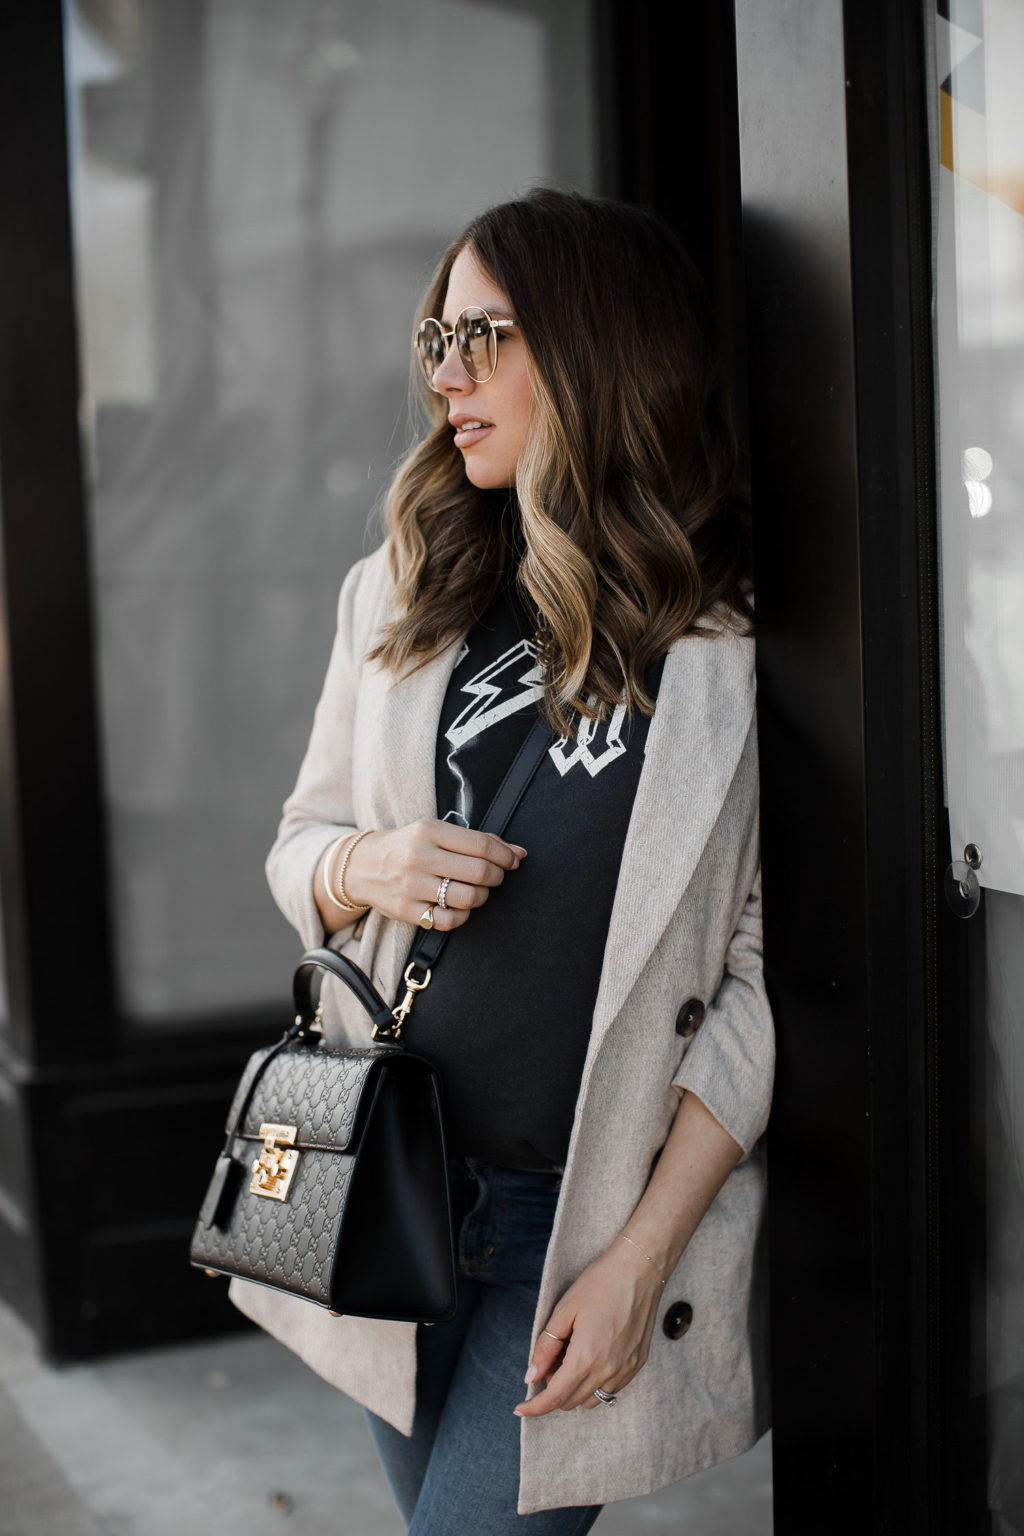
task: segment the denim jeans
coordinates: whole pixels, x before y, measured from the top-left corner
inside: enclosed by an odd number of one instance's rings
[[[524,1516],[517,1515],[520,1453],[520,1423],[511,1410],[527,1396],[523,1378],[531,1354],[534,1313],[562,1175],[512,1170],[470,1160],[449,1160],[457,1249],[458,1311],[451,1321],[417,1329],[417,1403],[412,1436],[408,1438],[376,1415],[366,1416],[392,1491],[412,1536],[584,1536],[600,1514],[602,1505],[551,1509]]]

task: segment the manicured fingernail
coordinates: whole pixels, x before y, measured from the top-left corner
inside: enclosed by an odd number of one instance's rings
[[[513,862],[512,869],[518,869],[521,861],[518,857],[515,857]]]
[[[532,1383],[539,1376],[539,1369],[534,1365],[530,1365],[527,1370],[524,1379],[525,1383],[528,1384]]]
[[[514,1416],[521,1418],[524,1416],[522,1410],[518,1407],[513,1410]]]

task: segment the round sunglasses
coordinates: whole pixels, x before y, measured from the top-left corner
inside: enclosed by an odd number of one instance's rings
[[[421,322],[415,337],[416,352],[427,384],[438,393],[433,382],[434,375],[446,358],[453,339],[465,371],[474,382],[485,383],[492,377],[497,366],[498,346],[497,335],[499,328],[510,328],[516,323],[510,319],[494,319],[481,307],[469,306],[459,313],[451,330],[446,330],[440,321],[430,316]]]

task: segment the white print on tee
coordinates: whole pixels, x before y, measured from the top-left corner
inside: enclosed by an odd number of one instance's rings
[[[454,758],[463,747],[494,725],[543,697],[543,674],[536,661],[536,643],[522,639],[459,688],[473,697],[451,724],[445,734],[451,748],[446,761],[457,782],[457,804],[444,818],[469,827],[472,815],[472,791]],[[568,750],[569,737],[559,737],[548,754],[563,779],[576,764],[581,764],[592,778],[628,750],[620,735],[627,708],[620,703],[606,722],[580,718],[573,747]],[[605,748],[595,755],[590,748],[603,725],[605,733]]]
[[[570,752],[566,751],[569,738],[562,737],[550,748],[549,755],[563,778],[577,762],[582,764],[591,777],[595,777],[603,768],[626,752],[627,748],[621,737],[621,727],[626,714],[626,704],[621,704],[616,707],[606,725],[606,744],[604,749],[597,757],[591,753],[590,746],[603,722],[581,717],[576,734],[576,744]],[[590,703],[596,702],[595,696],[591,696]]]
[[[454,759],[464,746],[495,724],[533,703],[543,696],[543,675],[536,661],[536,646],[533,641],[522,639],[462,685],[459,691],[471,695],[472,700],[451,723],[445,734],[451,748],[446,761],[457,781],[456,807],[443,818],[469,828],[473,812],[471,788]]]

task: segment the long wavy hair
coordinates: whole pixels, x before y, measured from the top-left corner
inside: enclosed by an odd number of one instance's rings
[[[534,403],[513,489],[482,491],[469,482],[447,418],[448,400],[428,389],[417,367],[413,378],[430,426],[399,466],[385,505],[398,612],[370,656],[399,673],[422,666],[482,615],[506,582],[516,580],[546,625],[544,710],[552,724],[569,732],[574,714],[599,719],[624,698],[629,709],[652,713],[644,671],[682,635],[750,627],[750,543],[746,500],[737,487],[737,453],[700,280],[676,236],[658,217],[632,205],[543,189],[483,212],[442,255],[419,315],[441,315],[452,264],[466,246],[508,298],[527,351]]]

